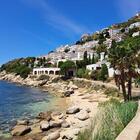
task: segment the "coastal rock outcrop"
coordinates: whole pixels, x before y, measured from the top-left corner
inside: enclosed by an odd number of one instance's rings
[[[43,112],[39,113],[37,117],[35,118],[42,120],[50,121],[52,118],[51,117],[51,113],[53,112],[49,111],[47,112]]]
[[[87,120],[89,118],[89,114],[85,111],[83,110],[81,111],[75,115],[75,117],[82,121]]]
[[[40,129],[43,131],[47,131],[50,127],[50,125],[48,121],[44,121],[40,122]]]
[[[25,135],[31,131],[31,127],[30,127],[23,125],[19,125],[15,126],[11,132],[12,136],[21,136]]]
[[[69,129],[65,131],[61,132],[61,134],[60,134],[62,139],[67,140],[71,140],[75,139],[78,134],[80,131],[80,129],[79,128],[75,128],[73,129]]]
[[[70,97],[70,95],[74,93],[74,90],[68,90],[64,92],[63,93],[64,97]]]
[[[62,121],[50,121],[49,124],[51,128],[60,127],[61,127]]]
[[[17,125],[28,125],[29,123],[29,121],[27,120],[17,120]]]
[[[75,114],[79,112],[80,111],[79,107],[74,106],[69,108],[68,108],[66,112],[68,114]]]
[[[44,137],[42,140],[56,140],[60,137],[60,133],[58,132],[54,132],[50,134],[49,135]]]

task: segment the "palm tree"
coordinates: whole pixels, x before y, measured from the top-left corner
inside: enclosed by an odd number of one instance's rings
[[[120,76],[119,74],[116,80],[116,83],[121,85],[124,99],[125,101],[127,100],[131,100],[132,96],[132,77],[133,79],[136,75],[136,71],[135,70],[138,64],[139,64],[139,60],[137,56],[139,54],[140,48],[140,37],[136,38],[129,38],[122,42],[113,46],[109,49],[109,60],[114,68],[120,71]],[[127,84],[128,92],[126,92],[126,82]]]

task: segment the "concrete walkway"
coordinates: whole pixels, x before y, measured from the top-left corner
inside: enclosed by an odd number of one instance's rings
[[[140,130],[140,102],[139,100],[139,105],[136,115],[133,119],[126,127],[120,134],[116,139],[117,140],[139,140],[137,138],[139,134]]]

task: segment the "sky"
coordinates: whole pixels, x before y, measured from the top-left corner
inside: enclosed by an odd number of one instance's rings
[[[0,0],[0,65],[12,59],[21,57],[36,56],[44,55],[53,50],[61,45],[72,44],[79,40],[83,33],[92,33],[96,31],[109,26],[115,23],[122,22],[135,15],[140,9],[140,0]]]

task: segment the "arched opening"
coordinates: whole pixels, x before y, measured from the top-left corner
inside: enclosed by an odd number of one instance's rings
[[[59,75],[59,71],[56,71],[55,74],[58,75]]]
[[[34,75],[37,75],[37,71],[34,71]]]
[[[48,74],[48,71],[45,71],[45,74]]]
[[[50,75],[54,75],[54,71],[51,70],[49,73]]]

